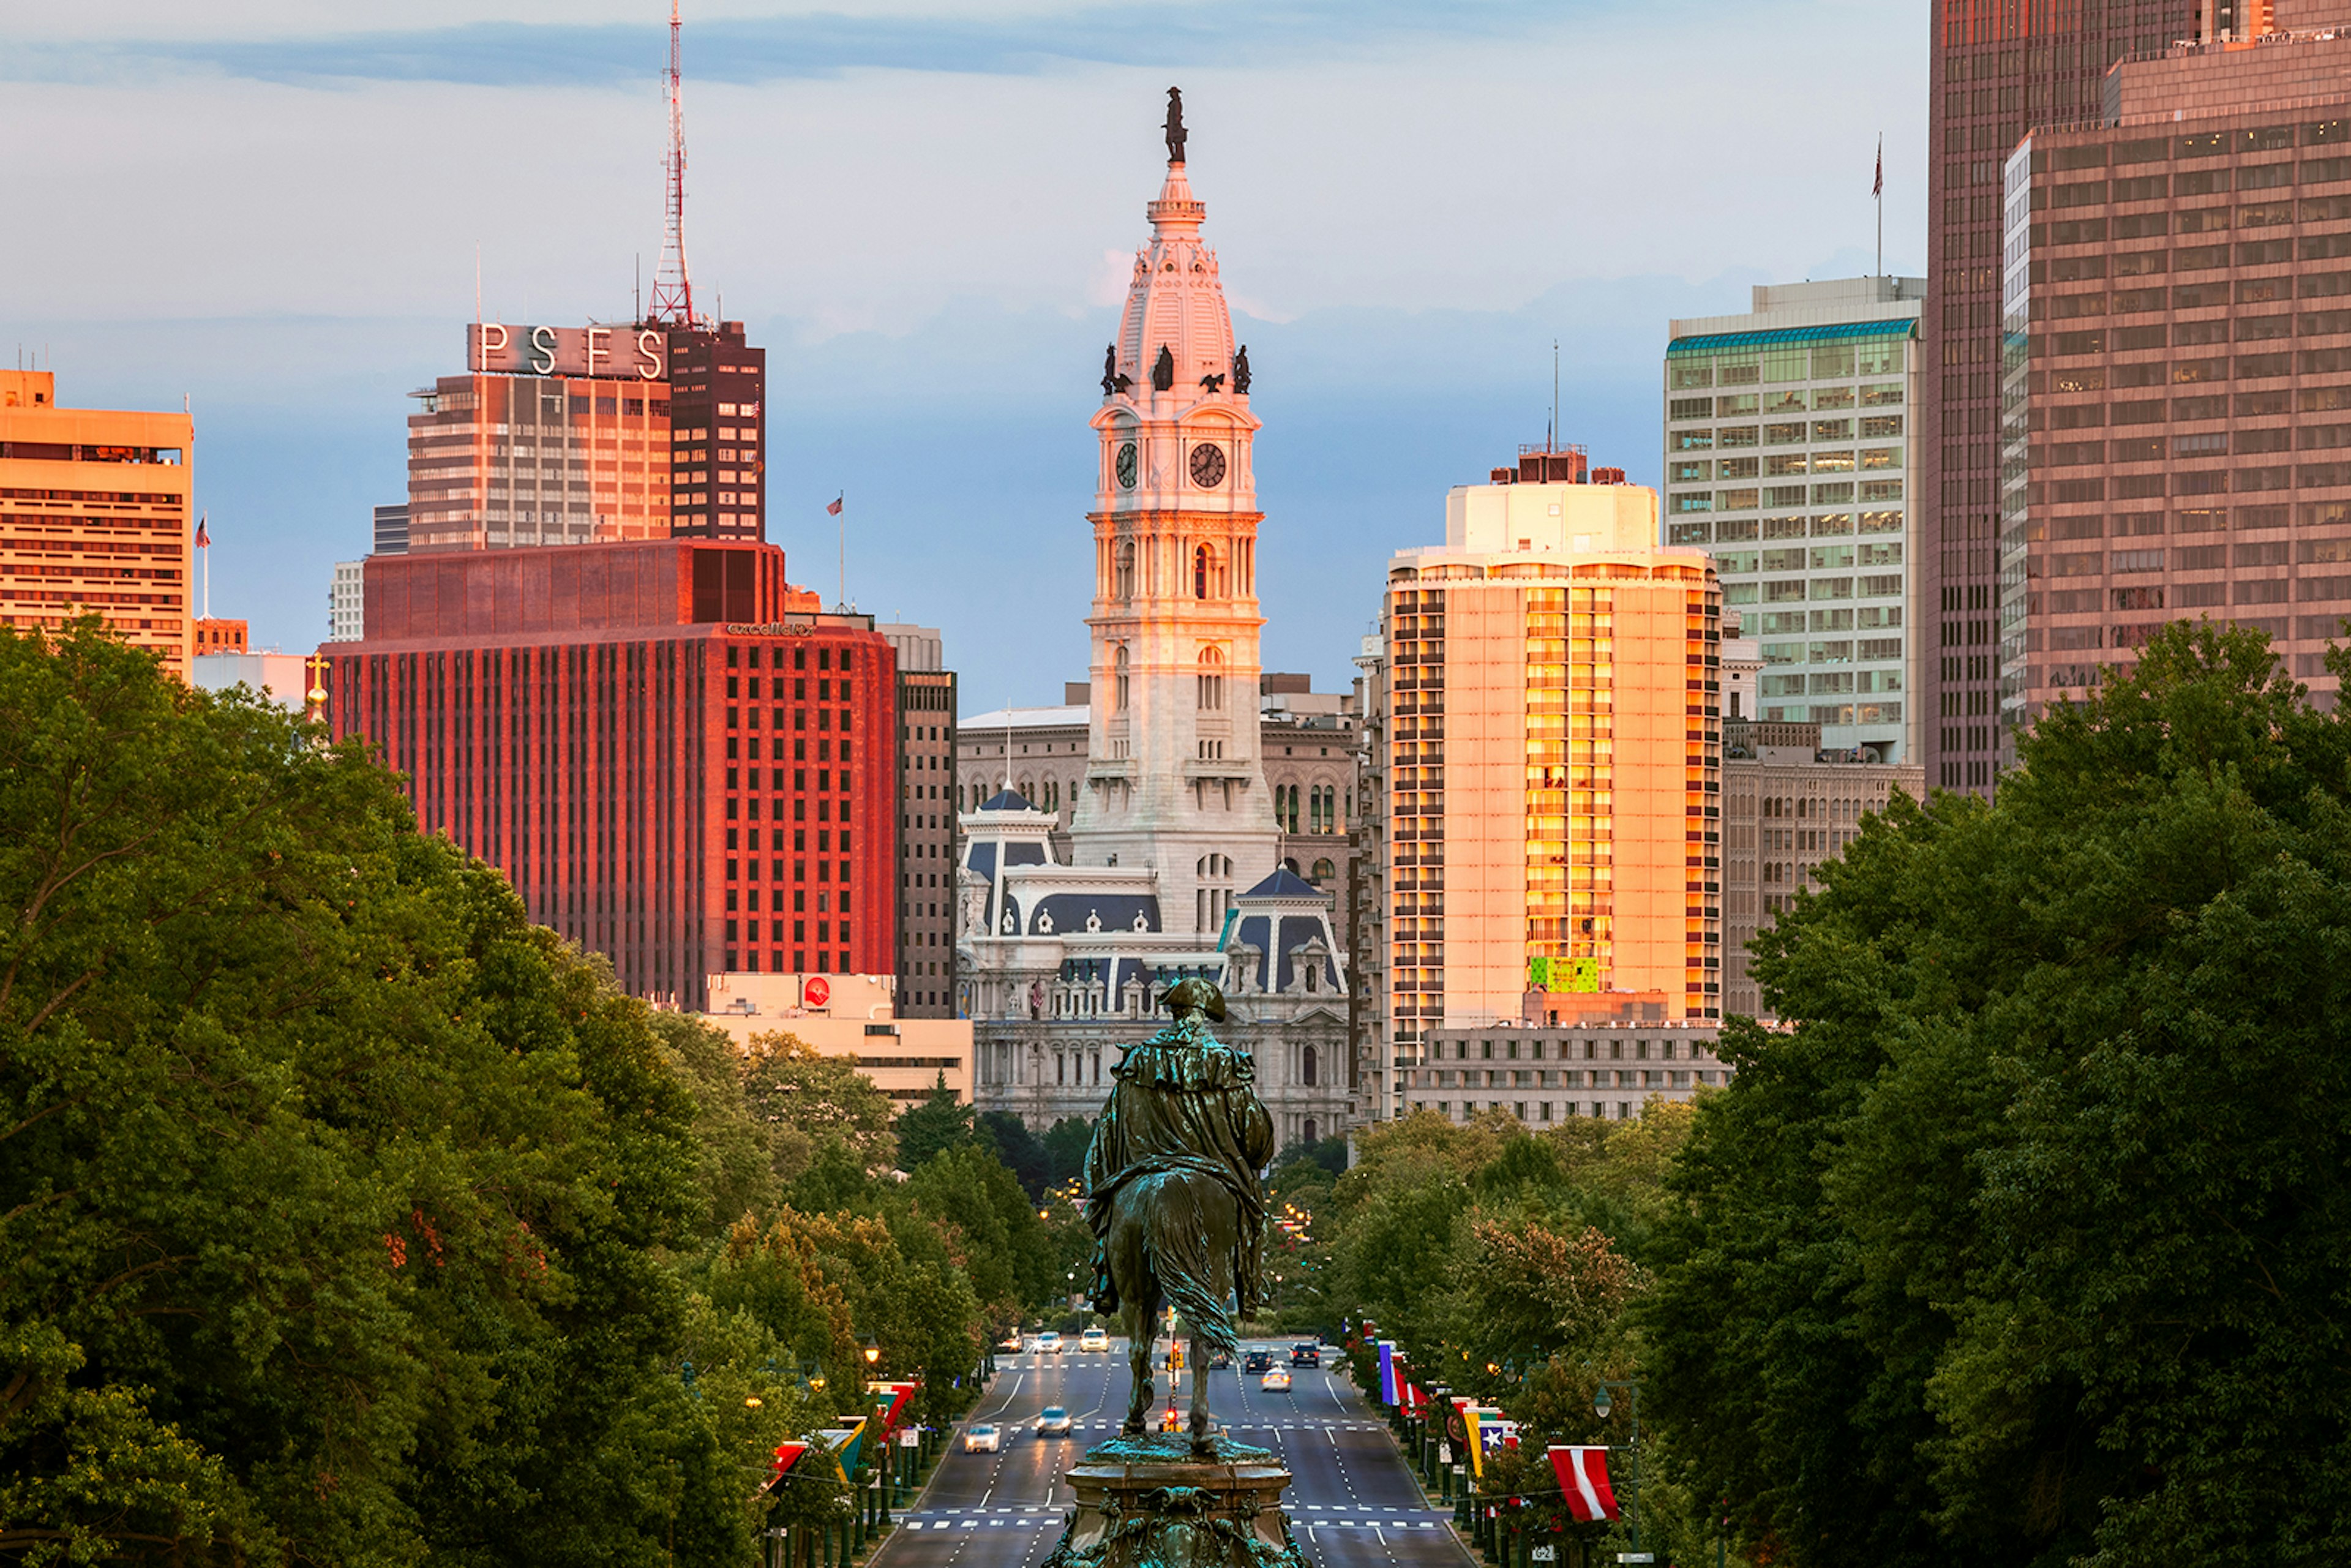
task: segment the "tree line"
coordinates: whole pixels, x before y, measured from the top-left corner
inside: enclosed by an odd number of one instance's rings
[[[821,1466],[762,1496],[772,1450],[863,1407],[866,1375],[922,1379],[917,1416],[938,1423],[965,1408],[990,1336],[1060,1293],[1071,1220],[1038,1203],[984,1127],[932,1136],[935,1105],[903,1119],[861,1074],[779,1032],[740,1052],[715,1030],[624,996],[604,964],[534,925],[499,873],[417,827],[400,784],[353,745],[331,747],[263,702],[191,692],[86,622],[52,639],[0,632],[0,1555],[12,1561],[663,1565],[751,1562],[761,1527],[838,1507]]]
[[[1644,1545],[1667,1561],[1805,1565],[2158,1565],[2351,1562],[2351,719],[2289,677],[2259,632],[2177,622],[2085,699],[2040,715],[1995,797],[1897,798],[1755,944],[1755,972],[1779,1026],[1732,1019],[1721,1042],[1736,1080],[1687,1106],[1534,1133],[1492,1117],[1465,1126],[1416,1115],[1362,1138],[1356,1167],[1311,1196],[1320,1301],[1284,1303],[1334,1325],[1368,1318],[1406,1350],[1417,1378],[1482,1396],[1523,1424],[1519,1450],[1489,1459],[1488,1492],[1520,1496],[1538,1527],[1600,1555],[1625,1548],[1624,1530],[1565,1521],[1541,1452],[1548,1442],[1607,1443],[1624,1498],[1632,1384],[1642,1398]],[[1606,1419],[1593,1410],[1602,1383],[1616,1385]]]

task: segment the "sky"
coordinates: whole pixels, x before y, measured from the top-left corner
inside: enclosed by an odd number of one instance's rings
[[[1186,0],[1186,5],[685,0],[686,242],[695,291],[768,350],[769,530],[798,580],[836,598],[845,523],[847,597],[868,612],[941,627],[967,710],[1058,702],[1062,681],[1084,678],[1097,377],[1164,166],[1164,89],[1184,87],[1189,172],[1254,373],[1265,664],[1344,690],[1394,549],[1442,541],[1443,494],[1546,437],[1558,355],[1559,434],[1645,484],[1660,477],[1659,365],[1671,319],[1745,310],[1750,285],[1876,271],[1872,162],[1884,137],[1886,268],[1924,270],[1928,12],[1917,0]],[[628,318],[662,247],[666,16],[653,0],[87,1],[0,4],[0,352],[56,371],[66,406],[192,408],[198,504],[210,517],[213,613],[249,619],[256,643],[304,651],[323,637],[331,564],[366,552],[371,506],[403,499],[407,393],[462,369],[477,282],[491,318],[566,325]]]

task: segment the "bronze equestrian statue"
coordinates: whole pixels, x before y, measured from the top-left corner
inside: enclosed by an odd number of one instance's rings
[[[1259,1174],[1274,1152],[1271,1119],[1253,1090],[1253,1061],[1213,1039],[1207,1027],[1227,1017],[1222,992],[1197,977],[1176,984],[1161,1000],[1174,1021],[1150,1040],[1126,1049],[1087,1154],[1087,1218],[1097,1241],[1093,1301],[1098,1311],[1120,1312],[1131,1343],[1133,1396],[1122,1432],[1143,1434],[1154,1396],[1151,1353],[1158,1312],[1172,1303],[1189,1330],[1196,1376],[1188,1426],[1193,1448],[1204,1451],[1211,1441],[1207,1375],[1214,1351],[1237,1352],[1236,1321],[1259,1301],[1266,1201]]]

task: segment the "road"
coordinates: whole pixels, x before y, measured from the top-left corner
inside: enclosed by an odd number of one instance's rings
[[[1034,1568],[1058,1542],[1072,1496],[1059,1476],[1090,1448],[1113,1436],[1125,1410],[1130,1378],[1123,1340],[1113,1340],[1111,1354],[1078,1352],[1072,1335],[1064,1353],[998,1354],[999,1374],[969,1420],[994,1422],[1006,1435],[999,1453],[963,1453],[958,1434],[916,1507],[897,1515],[904,1525],[883,1545],[872,1568]],[[1427,1507],[1377,1413],[1338,1371],[1298,1369],[1290,1394],[1263,1392],[1256,1374],[1210,1373],[1210,1407],[1233,1439],[1270,1449],[1287,1464],[1294,1479],[1285,1500],[1294,1533],[1310,1564],[1463,1568],[1469,1561],[1449,1531],[1445,1511]],[[1065,1406],[1074,1418],[1070,1438],[1041,1438],[1032,1430],[1036,1416],[1049,1404]],[[1275,1351],[1276,1365],[1287,1365],[1287,1343],[1249,1342]]]

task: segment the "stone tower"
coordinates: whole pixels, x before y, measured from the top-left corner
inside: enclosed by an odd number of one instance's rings
[[[1259,422],[1250,413],[1246,348],[1237,348],[1214,253],[1199,238],[1206,205],[1192,195],[1176,129],[1164,187],[1147,208],[1152,235],[1138,253],[1117,340],[1105,358],[1103,403],[1091,421],[1100,446],[1092,523],[1098,573],[1091,617],[1091,718],[1087,785],[1071,824],[1079,863],[1156,869],[1165,930],[1217,937],[1237,896],[1275,869],[1279,834],[1259,755],[1259,630],[1254,560],[1258,524],[1251,448]]]

